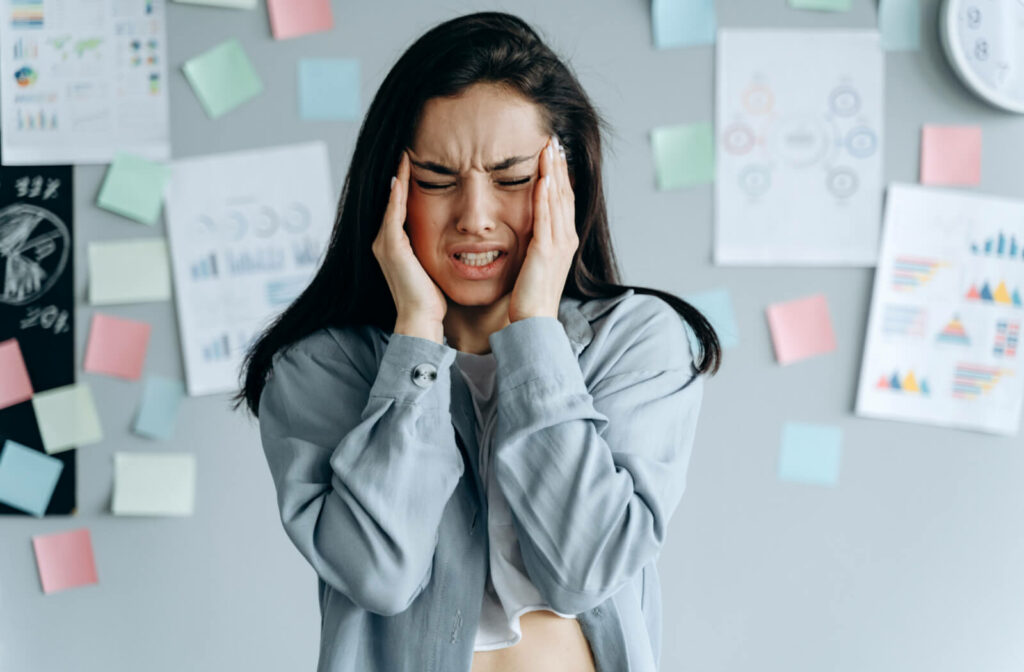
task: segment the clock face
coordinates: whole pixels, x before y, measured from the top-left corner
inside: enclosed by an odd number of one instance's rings
[[[988,102],[1011,111],[1024,113],[1024,0],[946,0],[942,12],[941,36],[948,57],[954,69],[968,87]]]

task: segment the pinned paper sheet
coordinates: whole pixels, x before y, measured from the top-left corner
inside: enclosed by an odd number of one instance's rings
[[[37,393],[32,401],[44,447],[47,453],[51,454],[79,446],[95,443],[102,440],[102,431],[90,388],[83,382]]]
[[[772,336],[775,353],[779,364],[785,365],[806,358],[834,351],[836,347],[836,341],[831,322],[826,298],[824,294],[818,294],[806,298],[771,305],[767,309],[767,317]]]
[[[299,92],[300,114],[303,119],[320,120],[341,119],[354,120],[360,117],[360,65],[357,59],[305,59],[299,62]]]
[[[730,292],[727,288],[720,288],[686,296],[686,300],[703,314],[712,325],[715,330],[721,345],[725,350],[737,346],[739,342],[739,331]],[[697,351],[694,349],[695,356]]]
[[[672,189],[711,182],[714,178],[714,145],[713,134],[710,122],[659,127],[652,131],[652,142],[657,174],[658,189],[663,190]]]
[[[971,186],[979,184],[981,175],[982,130],[979,126],[958,126],[924,125],[922,131],[920,170],[920,183],[927,185],[948,185]]]
[[[165,188],[170,177],[170,166],[125,153],[119,152],[115,157],[107,172],[97,203],[101,207],[121,215],[152,226],[158,218],[163,200]]]
[[[175,0],[176,2],[184,4],[206,5],[210,6],[243,9],[254,9],[257,5],[257,0]]]
[[[134,433],[151,438],[166,440],[172,438],[176,416],[180,403],[185,394],[183,381],[156,376],[147,376],[139,410],[134,426]]]
[[[717,25],[714,4],[714,0],[652,0],[651,10],[652,16],[652,29],[655,46],[660,49],[714,43]]]
[[[795,9],[824,11],[841,12],[850,11],[852,0],[789,0],[790,7]]]
[[[30,400],[33,394],[33,390],[17,339],[11,338],[0,343],[0,369],[3,373],[0,377],[0,409]]]
[[[112,510],[115,515],[191,516],[194,510],[196,467],[195,455],[188,453],[133,453],[119,452],[114,454],[114,489]]]
[[[94,305],[133,303],[170,300],[171,294],[171,283],[169,261],[166,240],[162,238],[150,238],[103,242],[93,242],[89,244],[89,302]]]
[[[888,51],[907,50],[916,50],[920,48],[921,36],[921,9],[919,0],[879,0],[878,16],[883,48]]]
[[[31,537],[43,591],[47,594],[66,589],[99,583],[98,579],[89,529],[83,528],[77,530]]]
[[[273,34],[276,39],[286,39],[317,32],[326,31],[333,28],[333,18],[330,4],[330,0],[266,0]]]
[[[139,379],[145,359],[151,328],[148,323],[125,319],[97,313],[93,315],[89,339],[83,367],[85,371],[104,374],[132,380]]]
[[[183,67],[184,73],[208,115],[214,120],[262,92],[263,84],[237,39],[232,38],[187,61]]]
[[[12,440],[7,440],[0,455],[0,502],[36,516],[43,516],[49,503],[56,485],[64,466],[62,461],[25,446]]]
[[[822,425],[786,422],[783,429],[778,466],[778,479],[833,487],[837,482],[840,470],[842,430],[837,427]]]

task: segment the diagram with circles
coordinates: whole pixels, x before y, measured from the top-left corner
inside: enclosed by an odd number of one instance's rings
[[[882,52],[876,34],[866,31],[816,31],[722,30],[718,42],[716,146],[716,262],[728,264],[831,264],[872,265],[876,262],[882,197]]]
[[[0,303],[17,306],[30,304],[41,298],[59,279],[67,266],[70,249],[70,232],[62,220],[49,210],[29,204],[12,204],[0,210],[0,273],[2,277],[2,291],[0,295]]]

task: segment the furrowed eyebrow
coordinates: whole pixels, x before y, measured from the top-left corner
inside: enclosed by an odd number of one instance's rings
[[[410,158],[411,163],[419,168],[442,175],[457,176],[458,172],[457,170],[439,163],[430,161],[418,161]],[[507,158],[499,162],[484,167],[487,172],[495,172],[505,170],[520,163],[533,159],[535,155],[528,156],[516,156]]]

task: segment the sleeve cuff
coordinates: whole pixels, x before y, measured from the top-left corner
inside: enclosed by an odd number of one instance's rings
[[[509,390],[537,379],[547,379],[556,380],[563,384],[576,383],[582,391],[586,391],[579,363],[573,351],[564,327],[557,318],[546,316],[538,316],[517,321],[490,335],[489,341],[497,362],[498,376],[503,389]]]
[[[384,353],[376,379],[370,391],[370,397],[381,397],[393,399],[401,403],[414,403],[431,405],[443,409],[448,409],[450,405],[450,368],[455,358],[455,349],[428,339],[393,332]]]

